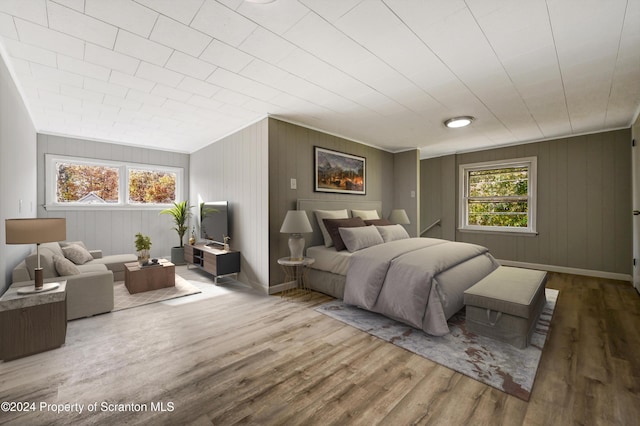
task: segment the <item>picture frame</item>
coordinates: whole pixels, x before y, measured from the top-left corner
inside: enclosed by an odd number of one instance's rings
[[[362,195],[366,195],[366,158],[364,157],[345,153],[315,146],[314,149],[314,191]]]

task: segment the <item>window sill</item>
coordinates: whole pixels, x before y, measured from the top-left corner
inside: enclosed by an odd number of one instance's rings
[[[88,205],[52,205],[48,204],[43,206],[46,211],[105,211],[128,210],[155,210],[159,211],[171,207],[173,204],[157,205],[104,205],[100,204]]]
[[[489,229],[463,228],[458,228],[458,232],[467,233],[490,234],[495,235],[514,236],[535,237],[539,235],[537,231],[523,230],[511,230]]]

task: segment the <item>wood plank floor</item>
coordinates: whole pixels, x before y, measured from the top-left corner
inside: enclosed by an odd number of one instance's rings
[[[530,402],[524,402],[314,311],[313,307],[330,299],[322,295],[286,298],[260,295],[239,284],[225,284],[200,295],[69,322],[66,345],[56,350],[0,364],[0,401],[37,403],[34,412],[0,412],[0,423],[21,425],[82,424],[169,424],[219,425],[242,424],[342,425],[405,424],[480,425],[633,425],[640,420],[640,296],[628,283],[552,273],[547,286],[561,291]],[[84,412],[54,412],[52,406],[43,407],[39,404],[83,404]],[[182,268],[178,272],[187,279],[207,281],[199,272]],[[97,403],[97,411],[89,412],[89,405]]]

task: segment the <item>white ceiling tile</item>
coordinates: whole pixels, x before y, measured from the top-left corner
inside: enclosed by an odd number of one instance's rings
[[[133,89],[144,92],[150,92],[155,87],[156,83],[148,80],[132,76],[122,73],[118,71],[112,71],[109,82]]]
[[[82,60],[84,53],[84,42],[76,38],[67,35],[41,26],[33,23],[16,18],[15,20],[16,26],[20,40],[25,43],[77,58]]]
[[[47,17],[46,0],[32,0],[28,1],[22,0],[2,0],[0,3],[0,12],[4,12],[23,19],[43,26],[47,26]]]
[[[200,32],[174,20],[163,16],[160,16],[151,34],[150,39],[164,45],[196,57],[200,55],[209,44],[212,38]]]
[[[58,55],[57,60],[59,70],[62,70],[101,80],[108,80],[111,72],[110,69],[62,55]]]
[[[136,90],[129,90],[126,96],[127,99],[131,99],[136,100],[145,104],[157,106],[163,105],[167,101],[166,97],[158,96]]]
[[[128,55],[123,54],[88,43],[87,42],[85,49],[85,55],[84,60],[91,63],[113,69],[128,74],[133,75],[137,69],[141,61]]]
[[[114,96],[110,95],[106,95],[103,101],[104,104],[113,106],[129,110],[139,110],[143,104],[141,102],[130,99],[126,99],[122,97]]]
[[[207,78],[214,72],[217,67],[214,65],[178,51],[174,51],[166,64],[166,68],[204,81]]]
[[[49,28],[54,29],[61,32],[102,46],[108,48],[113,48],[117,31],[117,27],[105,23],[99,20],[83,14],[72,9],[50,2],[48,5]]]
[[[283,59],[292,53],[296,48],[293,44],[279,36],[261,28],[257,28],[239,47],[241,50],[265,61],[275,63]]]
[[[330,22],[334,22],[350,10],[363,1],[361,0],[301,0],[299,1],[319,15]]]
[[[117,97],[125,97],[129,89],[122,86],[91,78],[85,77],[84,80],[84,88],[88,90],[99,92]]]
[[[57,67],[56,54],[49,50],[34,46],[10,39],[5,39],[4,44],[7,52],[10,56],[52,67]]]
[[[218,68],[207,80],[208,82],[219,86],[226,87],[251,97],[265,101],[267,101],[277,95],[279,91],[265,85],[231,72]]]
[[[237,106],[241,106],[251,99],[250,97],[240,93],[224,88],[215,94],[212,98],[221,102],[224,104],[231,104]]]
[[[194,94],[201,95],[208,98],[212,96],[220,90],[220,87],[210,84],[200,80],[189,77],[185,77],[183,81],[177,86],[178,89],[183,90],[190,92]]]
[[[181,81],[185,77],[181,74],[146,62],[142,62],[139,67],[135,75],[141,78],[170,86],[175,88]]]
[[[129,55],[160,66],[164,66],[172,53],[172,49],[123,30],[119,30],[114,50]]]
[[[30,62],[19,58],[11,57],[11,65],[15,73],[19,76],[26,76],[31,77],[31,73]]]
[[[149,36],[159,14],[153,10],[129,0],[111,0],[107,1],[101,0],[85,0],[85,13],[98,19],[146,38]]]
[[[85,0],[53,0],[49,3],[54,2],[60,4],[73,9],[79,12],[84,13]]]
[[[210,63],[218,66],[233,72],[238,72],[244,68],[252,59],[254,58],[238,49],[221,42],[217,40],[213,40],[209,46],[202,53],[199,58]]]
[[[12,16],[0,12],[0,36],[5,37],[11,39],[18,39],[18,35],[15,26]]]
[[[172,0],[135,0],[136,2],[153,9],[184,24],[188,25],[192,20],[197,12],[203,4],[204,0],[182,0],[178,1]]]
[[[258,26],[246,18],[223,5],[213,0],[206,0],[205,2],[194,18],[190,26],[203,32],[215,38],[233,46],[237,46],[249,36]]]
[[[169,99],[173,99],[179,101],[184,102],[189,99],[193,94],[182,90],[175,89],[161,84],[157,84],[151,92],[152,95],[169,98]]]
[[[189,99],[188,103],[195,106],[212,110],[218,109],[223,103],[214,99],[211,99],[207,97],[195,95]]]
[[[31,68],[33,77],[37,82],[38,78],[44,82],[48,81],[78,87],[83,87],[83,77],[77,74],[64,71],[34,63],[32,63]]]
[[[60,90],[62,95],[71,97],[77,99],[86,100],[98,103],[102,102],[104,95],[100,93],[92,91],[87,90],[73,86],[61,85]]]
[[[249,2],[245,2],[241,4],[237,11],[263,27],[278,34],[282,34],[290,28],[309,12],[308,8],[302,5],[296,0],[280,0],[267,4],[257,4]]]

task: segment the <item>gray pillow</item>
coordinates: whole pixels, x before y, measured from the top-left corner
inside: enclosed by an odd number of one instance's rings
[[[339,228],[339,232],[346,247],[349,252],[353,252],[385,242],[375,226],[365,226],[363,227]]]
[[[349,218],[349,215],[346,209],[340,210],[314,210],[318,224],[323,236],[325,247],[330,247],[334,245],[334,243],[322,219],[340,219]]]
[[[77,265],[81,265],[93,259],[92,255],[90,254],[88,250],[84,248],[77,244],[70,244],[67,246],[62,248],[65,257],[70,260]]]
[[[57,255],[53,256],[53,260],[56,272],[61,276],[65,276],[76,275],[80,274],[81,272],[75,264],[69,260],[64,257]]]
[[[398,224],[395,225],[379,226],[376,227],[378,230],[384,241],[384,242],[388,242],[402,239],[406,239],[410,238],[410,237],[405,228]]]
[[[40,249],[40,265],[43,270],[43,278],[52,278],[58,276],[53,260],[53,255],[50,250],[44,249]],[[30,279],[35,279],[35,274],[34,270],[37,266],[37,258],[36,254],[32,254],[25,259],[26,266],[27,266]]]

